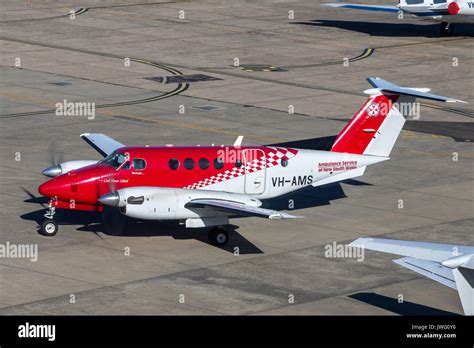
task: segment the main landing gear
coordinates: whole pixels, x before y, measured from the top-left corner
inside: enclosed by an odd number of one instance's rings
[[[443,22],[440,25],[440,34],[445,36],[449,36],[453,35],[454,31],[453,25],[451,23]]]
[[[48,208],[44,216],[47,219],[42,222],[40,229],[40,233],[45,236],[53,236],[57,234],[59,228],[57,222],[53,220],[53,218],[56,212],[56,209],[54,205],[54,201],[50,199]]]
[[[211,244],[217,246],[225,246],[229,240],[229,236],[228,232],[223,226],[219,226],[219,227],[212,228],[209,232],[208,237]]]

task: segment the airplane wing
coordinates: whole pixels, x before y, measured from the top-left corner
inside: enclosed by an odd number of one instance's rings
[[[385,12],[389,12],[396,13],[401,12],[399,8],[395,6],[385,5],[366,5],[362,4],[342,3],[326,3],[321,5],[322,6],[327,7],[344,8],[349,9],[364,10],[368,11]]]
[[[209,208],[214,209],[220,211],[228,212],[239,215],[244,216],[250,216],[261,217],[271,219],[285,219],[300,218],[300,216],[296,216],[285,212],[267,209],[254,206],[250,206],[242,203],[223,200],[215,199],[195,199],[185,204],[185,208]]]
[[[83,133],[80,137],[103,156],[105,157],[117,149],[125,146],[125,145],[103,134],[95,133]]]
[[[404,258],[394,260],[395,263],[458,291],[465,315],[474,315],[474,247],[448,244],[443,244],[372,238],[359,238],[350,244],[351,246],[405,256]]]
[[[401,266],[409,269],[424,276],[451,288],[457,290],[456,285],[453,274],[452,269],[443,266],[437,262],[418,259],[410,257],[406,257],[392,261]]]
[[[440,262],[458,255],[474,253],[474,247],[448,244],[429,243],[399,240],[395,240],[378,238],[359,238],[351,243],[350,245],[356,247],[361,247],[367,249],[404,256],[414,257],[419,259],[423,259],[433,261]]]

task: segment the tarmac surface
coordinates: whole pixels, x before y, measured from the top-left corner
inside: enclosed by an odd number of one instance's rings
[[[458,24],[455,37],[438,37],[438,25],[407,18],[401,21],[391,15],[320,8],[320,1],[201,1],[153,2],[144,0],[82,1],[79,9],[74,1],[4,1],[0,6],[0,154],[0,243],[38,244],[39,260],[0,258],[0,314],[269,314],[326,315],[463,314],[457,292],[393,264],[397,256],[367,251],[363,260],[325,257],[326,244],[345,244],[359,237],[372,236],[474,246],[474,161],[473,134],[474,29]],[[284,210],[292,198],[298,214],[306,217],[295,221],[271,221],[255,218],[234,219],[230,243],[223,249],[208,244],[206,231],[184,229],[176,223],[135,223],[124,236],[105,232],[99,216],[71,212],[62,215],[59,234],[47,238],[37,233],[37,221],[41,221],[46,201],[37,194],[37,187],[47,179],[39,173],[49,165],[52,145],[64,160],[97,159],[101,156],[78,137],[83,132],[101,132],[129,145],[196,144],[232,144],[237,136],[244,135],[245,144],[269,144],[336,135],[362,104],[368,76],[378,76],[403,86],[430,87],[434,93],[465,100],[470,104],[444,104],[422,101],[419,120],[409,120],[391,155],[391,160],[368,168],[363,178],[303,191],[276,200],[271,204]],[[54,105],[62,100],[96,102],[96,118],[54,115]]]

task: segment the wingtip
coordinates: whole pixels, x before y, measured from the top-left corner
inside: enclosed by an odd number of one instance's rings
[[[372,241],[374,239],[372,238],[363,237],[355,240],[350,243],[349,246],[354,247],[362,247],[368,242]]]
[[[462,100],[456,99],[449,99],[445,101],[448,103],[459,103],[468,104],[468,102]]]

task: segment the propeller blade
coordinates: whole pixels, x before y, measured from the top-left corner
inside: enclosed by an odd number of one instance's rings
[[[48,150],[50,162],[53,166],[57,166],[62,162],[64,161],[64,157],[63,153],[60,149],[58,142],[55,138],[51,138],[49,142],[48,143]]]

